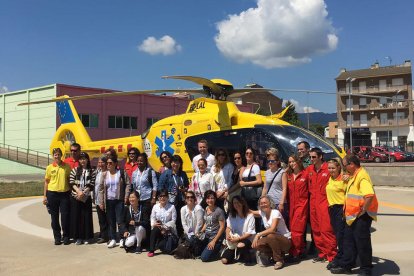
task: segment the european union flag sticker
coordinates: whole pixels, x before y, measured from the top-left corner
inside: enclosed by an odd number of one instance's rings
[[[57,105],[58,112],[60,119],[61,124],[71,123],[75,122],[75,120],[72,111],[68,102],[69,101],[64,101],[62,102],[56,102],[56,107]]]

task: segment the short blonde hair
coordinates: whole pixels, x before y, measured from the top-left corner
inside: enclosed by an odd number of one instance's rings
[[[279,152],[276,148],[272,147],[268,149],[267,149],[265,153],[266,153],[266,156],[272,155],[273,156],[277,159],[279,159]]]

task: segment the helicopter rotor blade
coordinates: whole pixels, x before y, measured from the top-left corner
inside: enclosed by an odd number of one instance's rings
[[[90,99],[103,98],[119,96],[126,96],[142,94],[150,94],[159,93],[172,92],[179,93],[186,92],[190,94],[203,94],[206,92],[202,89],[161,89],[159,90],[146,90],[128,91],[124,91],[126,92],[121,91],[105,93],[101,93],[85,95],[76,96],[68,97],[57,97],[52,99],[46,100],[19,103],[18,106],[22,106],[29,105],[47,103],[56,102],[60,102],[70,100],[74,101],[75,100],[83,100]]]
[[[190,76],[162,76],[163,79],[177,79],[189,81],[193,82],[202,86],[206,86],[210,88],[212,93],[217,94],[219,94],[223,92],[222,87],[221,87],[215,83],[208,79],[200,77]]]

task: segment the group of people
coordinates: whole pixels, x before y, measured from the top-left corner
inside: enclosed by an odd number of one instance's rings
[[[147,155],[134,148],[129,148],[127,160],[122,170],[118,163],[116,150],[110,150],[98,160],[97,169],[92,169],[88,153],[82,152],[79,144],[71,144],[71,157],[62,161],[62,151],[58,148],[53,150],[54,162],[46,168],[44,202],[51,216],[55,245],[74,243],[78,245],[90,243],[93,239],[92,206],[96,205],[100,229],[97,243],[107,243],[108,248],[119,246],[130,252],[140,253],[146,247],[148,257],[153,257],[157,248],[178,258],[199,257],[204,262],[220,259],[224,265],[237,261],[250,263],[256,261],[265,265],[273,262],[275,269],[281,269],[286,262],[298,262],[306,256],[306,229],[309,222],[312,230],[312,239],[319,254],[312,262],[329,262],[327,268],[334,274],[349,273],[359,257],[361,274],[370,275],[372,268],[372,250],[369,230],[372,220],[376,220],[377,200],[368,173],[360,166],[359,159],[354,155],[348,155],[342,160],[338,159],[324,160],[322,151],[318,148],[313,148],[304,140],[297,145],[298,152],[289,156],[287,165],[281,162],[278,150],[274,148],[267,149],[266,154],[268,168],[263,181],[255,149],[248,146],[244,152],[233,152],[231,159],[226,149],[218,148],[214,155],[208,152],[208,141],[202,140],[198,142],[198,154],[192,159],[193,175],[190,180],[183,170],[183,159],[166,151],[160,153],[161,169],[155,172],[149,165]],[[61,216],[62,230],[59,221],[59,212]]]

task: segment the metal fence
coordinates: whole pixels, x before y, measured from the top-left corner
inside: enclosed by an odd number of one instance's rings
[[[0,144],[0,158],[8,159],[9,160],[24,164],[43,169],[45,169],[53,159],[50,154],[41,152],[20,147],[4,144]]]

